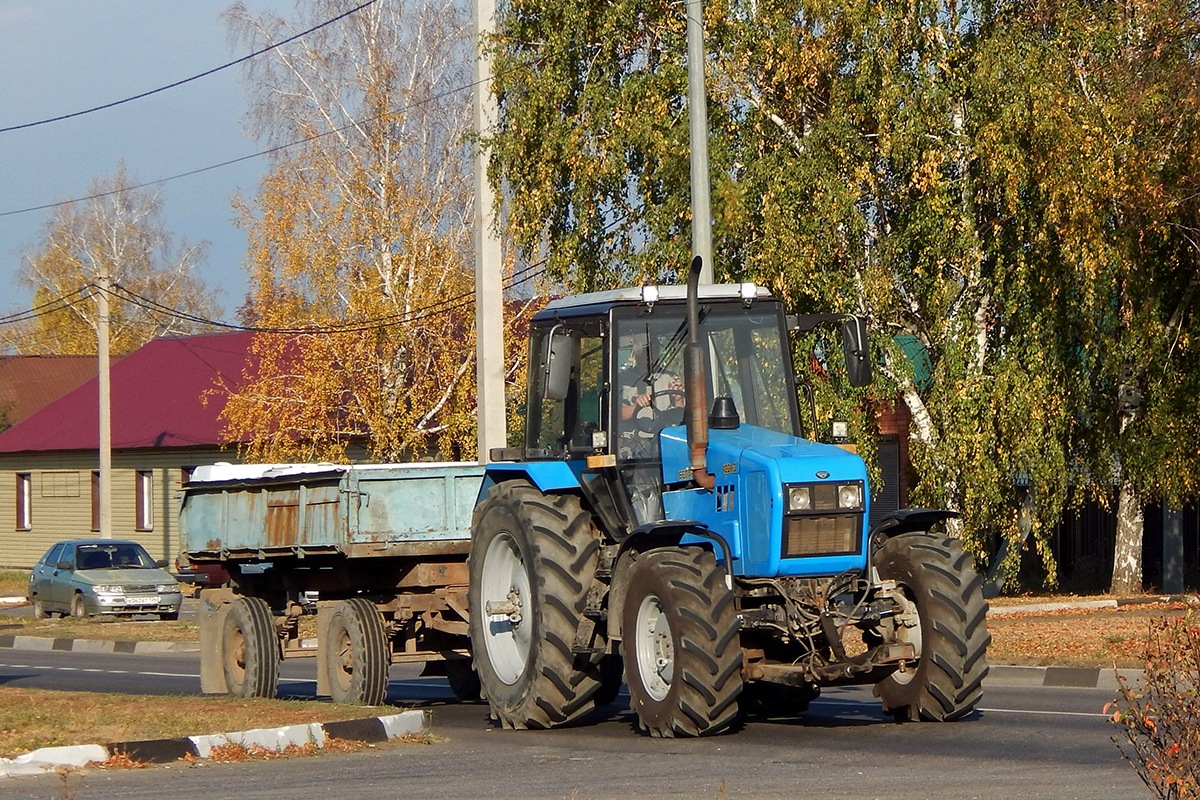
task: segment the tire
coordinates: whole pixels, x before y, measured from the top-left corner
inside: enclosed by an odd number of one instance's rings
[[[472,522],[472,550],[468,560],[470,628],[474,665],[493,716],[507,729],[548,728],[575,722],[594,707],[594,697],[600,686],[599,654],[574,654],[572,648],[598,561],[599,543],[590,515],[581,508],[578,498],[568,495],[545,496],[525,481],[515,480],[493,486],[475,511]],[[506,604],[507,610],[488,613],[488,605]]]
[[[724,569],[718,567],[712,552],[698,548],[666,548],[641,555],[631,567],[621,616],[626,683],[640,729],[655,737],[696,736],[718,733],[734,723],[738,715],[738,697],[742,689],[742,653],[733,592],[726,586]]]
[[[34,619],[42,620],[47,619],[51,617],[51,613],[46,610],[40,598],[35,596],[32,601]]]
[[[357,597],[341,601],[333,610],[327,630],[327,640],[320,643],[328,671],[331,701],[344,704],[381,705],[386,696],[390,663],[390,654],[381,616],[374,605],[368,599]]]
[[[906,597],[916,606],[919,623],[913,629],[897,625],[897,639],[913,643],[918,655],[916,668],[896,673],[875,685],[875,694],[882,699],[884,709],[900,721],[952,721],[967,716],[982,699],[982,683],[989,670],[986,653],[991,638],[986,626],[987,604],[982,595],[983,578],[975,569],[974,561],[955,538],[925,533],[899,535],[885,543],[874,556],[879,577],[897,581]]]
[[[241,698],[275,697],[277,693],[280,657],[277,637],[270,609],[265,600],[257,597],[241,597],[230,604],[224,623],[222,643],[222,662],[228,694]]]
[[[72,597],[70,615],[77,618],[84,618],[88,616],[84,600],[82,594],[76,592]]]
[[[479,702],[482,698],[480,681],[478,675],[472,667],[471,662],[465,659],[454,659],[446,662],[446,675],[450,688],[458,699],[465,702]]]

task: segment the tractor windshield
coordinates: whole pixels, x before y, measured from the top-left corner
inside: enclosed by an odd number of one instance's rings
[[[748,309],[739,302],[702,304],[700,316],[710,407],[714,397],[732,397],[742,422],[794,435],[798,433],[793,371],[778,305],[773,302],[758,302]],[[687,337],[686,312],[682,305],[659,304],[650,315],[635,309],[616,315],[615,330],[618,347],[614,369],[621,393],[622,411],[617,420],[617,430],[628,439],[655,432],[666,424],[679,424],[683,418],[683,352]]]

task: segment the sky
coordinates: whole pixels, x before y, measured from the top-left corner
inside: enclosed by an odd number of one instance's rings
[[[22,130],[0,133],[0,316],[32,307],[32,289],[18,284],[22,254],[35,246],[54,211],[12,212],[87,195],[94,179],[112,177],[123,159],[132,183],[150,182],[256,153],[265,148],[242,133],[247,104],[240,67],[232,67],[188,84],[106,110]],[[67,114],[136,95],[216,68],[246,54],[232,49],[221,15],[231,0],[0,0],[0,129]],[[237,192],[253,197],[266,160],[257,158],[158,185],[164,221],[176,244],[209,242],[203,277],[231,322],[245,294],[245,234],[235,225],[231,199]],[[286,16],[294,5],[290,0],[243,0],[253,14],[268,10]]]

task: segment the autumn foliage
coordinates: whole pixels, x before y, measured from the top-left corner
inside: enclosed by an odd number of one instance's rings
[[[1157,797],[1167,800],[1183,800],[1200,797],[1200,620],[1193,611],[1182,617],[1166,617],[1152,621],[1146,645],[1144,678],[1141,686],[1133,685],[1121,678],[1119,699],[1105,708],[1119,732],[1113,737],[1122,753]]]

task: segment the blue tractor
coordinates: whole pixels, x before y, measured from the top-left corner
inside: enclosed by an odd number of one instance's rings
[[[640,727],[652,736],[698,736],[724,731],[744,713],[800,713],[824,686],[868,683],[897,720],[950,721],[968,715],[981,699],[989,640],[982,578],[956,539],[934,531],[952,512],[906,508],[868,524],[870,492],[863,460],[844,449],[803,439],[784,307],[754,284],[698,286],[699,264],[693,264],[687,286],[650,286],[572,296],[551,303],[533,319],[524,447],[494,451],[472,519],[468,606],[473,665],[494,718],[510,728],[544,728],[573,723],[598,705],[612,701],[624,680]],[[842,322],[847,371],[856,384],[871,380],[862,322],[849,317]]]

